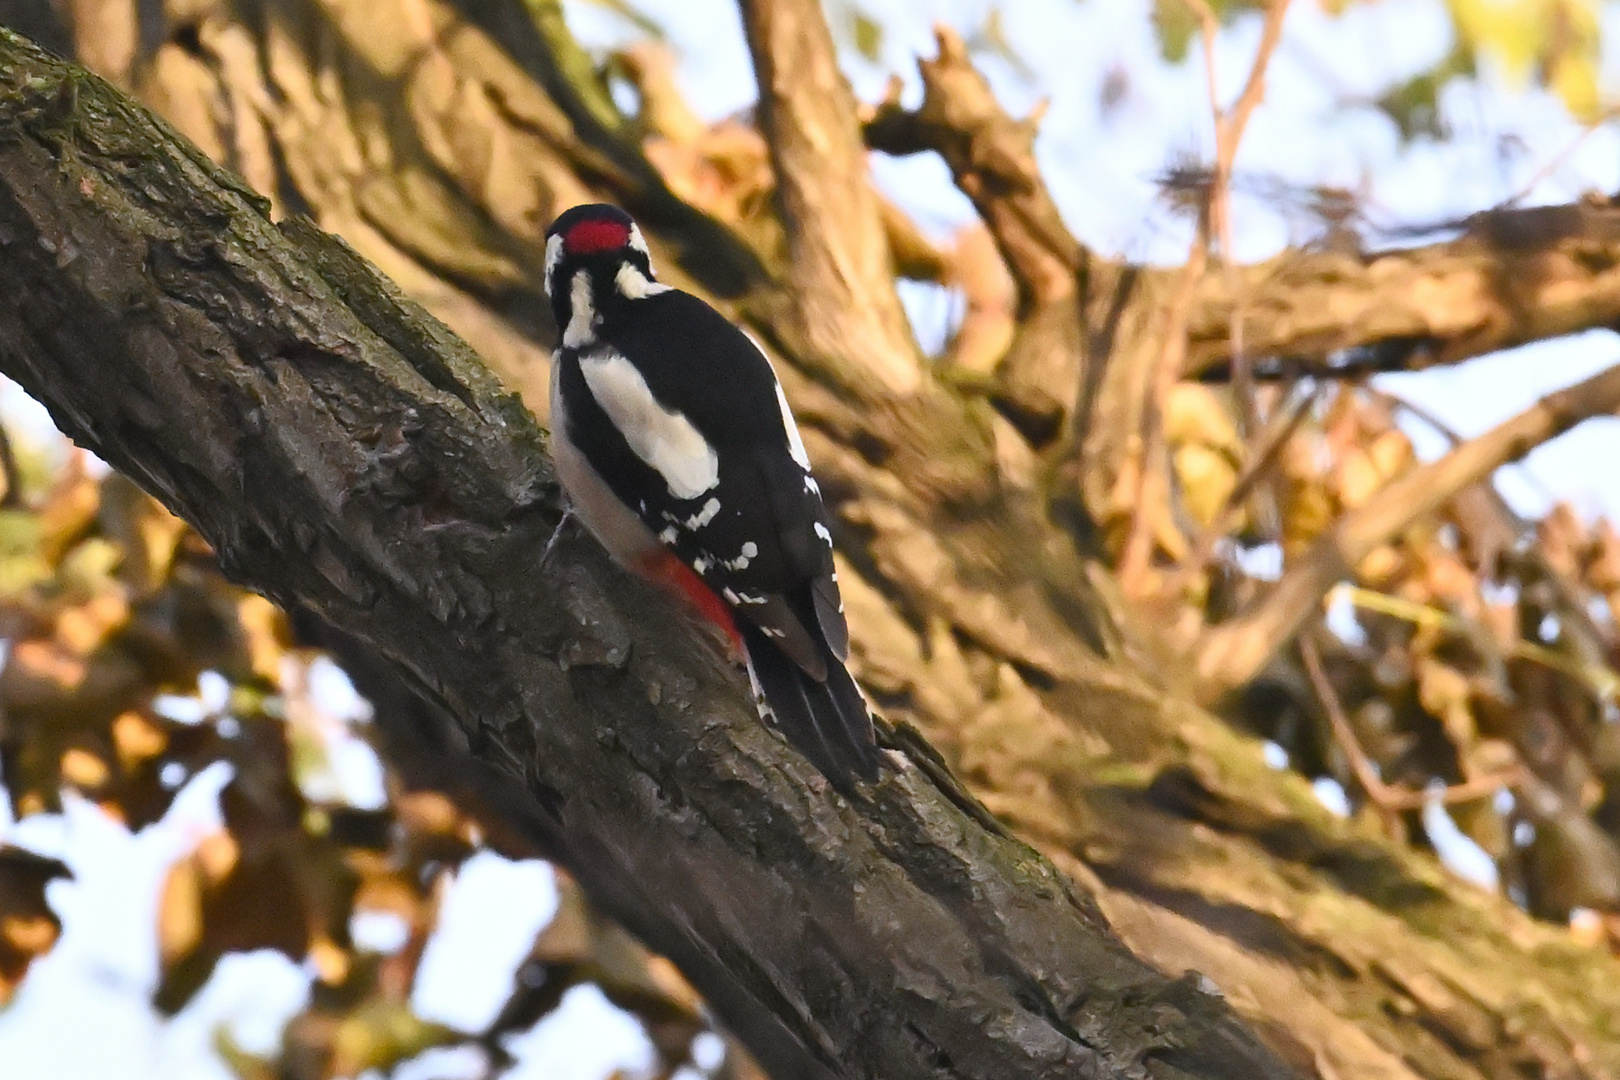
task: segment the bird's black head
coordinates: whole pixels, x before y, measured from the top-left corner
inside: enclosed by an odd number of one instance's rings
[[[605,204],[590,204],[573,207],[558,216],[547,230],[545,284],[560,330],[566,332],[570,325],[578,323],[575,312],[583,306],[591,309],[580,326],[587,326],[603,305],[622,299],[634,300],[663,291],[665,287],[657,284],[652,270],[648,248],[634,220],[620,208]]]

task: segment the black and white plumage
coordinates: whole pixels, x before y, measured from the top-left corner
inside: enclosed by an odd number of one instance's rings
[[[618,562],[680,591],[699,613],[719,625],[743,652],[762,713],[837,786],[847,789],[851,776],[875,777],[877,757],[867,704],[846,668],[848,633],[834,568],[828,516],[785,396],[765,356],[749,337],[700,299],[655,281],[646,244],[631,218],[613,206],[587,204],[564,212],[547,231],[546,285],[562,337],[554,359],[551,394],[553,458],[573,510]]]

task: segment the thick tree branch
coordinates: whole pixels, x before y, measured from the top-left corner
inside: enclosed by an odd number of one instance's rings
[[[1274,358],[1301,372],[1332,374],[1336,366],[1361,360],[1356,351],[1383,345],[1390,355],[1382,366],[1408,368],[1455,363],[1498,349],[1620,323],[1620,208],[1606,201],[1547,207],[1495,209],[1472,216],[1456,239],[1428,246],[1360,256],[1339,251],[1289,252],[1229,276],[1206,275],[1191,319],[1187,375],[1203,376],[1230,371],[1232,320],[1240,305],[1243,312],[1243,347],[1253,358]]]
[[[1618,364],[1563,390],[1545,396],[1528,409],[1482,435],[1461,444],[1440,459],[1412,470],[1395,480],[1359,508],[1344,515],[1298,560],[1250,611],[1207,632],[1198,649],[1197,670],[1209,696],[1242,685],[1254,677],[1274,653],[1299,631],[1334,585],[1353,573],[1353,568],[1378,545],[1387,542],[1467,488],[1485,479],[1499,466],[1515,460],[1586,419],[1620,409],[1620,368]]]
[[[965,43],[955,31],[941,25],[936,30],[938,56],[917,61],[924,88],[924,101],[916,111],[903,110],[895,96],[880,106],[865,125],[865,139],[873,149],[900,156],[929,151],[939,153],[990,229],[1019,286],[1021,301],[1026,308],[1072,296],[1085,252],[1066,227],[1033,157],[1038,115],[1019,122],[1008,115],[995,98],[986,79],[973,65]]]
[[[1039,115],[1018,122],[1007,114],[973,64],[961,36],[943,26],[937,29],[938,56],[918,61],[925,97],[917,111],[904,110],[893,97],[877,109],[865,127],[866,142],[874,149],[901,156],[930,150],[939,153],[951,170],[957,186],[972,200],[1018,285],[1021,329],[1002,366],[1000,403],[1034,442],[1049,439],[1079,394],[1082,358],[1076,294],[1083,286],[1090,256],[1067,229],[1041,175],[1033,153]]]
[[[339,242],[300,222],[272,225],[263,202],[109,87],[0,30],[0,367],[48,405],[60,426],[184,515],[213,544],[230,574],[365,641],[458,723],[470,747],[536,800],[535,826],[603,908],[676,962],[776,1077],[1100,1076],[1262,1078],[1292,1075],[1241,1028],[1221,1000],[1152,970],[1123,950],[1076,887],[1026,847],[978,824],[901,754],[857,806],[829,792],[811,768],[757,723],[735,672],[675,624],[660,599],[613,570],[590,541],[576,537],[544,573],[534,559],[557,514],[539,431],[468,349]]]
[[[870,186],[852,91],[838,66],[832,39],[819,0],[745,0],[740,4],[759,89],[760,123],[768,143],[789,249],[789,278],[799,331],[815,356],[844,368],[864,368],[893,393],[910,394],[922,380],[917,353],[894,287],[893,269],[875,194]]]

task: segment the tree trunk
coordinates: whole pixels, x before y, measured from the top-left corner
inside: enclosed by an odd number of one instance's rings
[[[913,148],[938,145],[960,177],[987,168],[985,217],[1020,286],[1019,339],[988,386],[927,378],[904,393],[857,358],[806,338],[780,252],[741,211],[704,216],[673,195],[581,70],[550,4],[435,0],[258,4],[218,3],[144,38],[125,82],[207,153],[268,197],[268,207],[87,80],[7,41],[0,140],[1,362],[79,439],[194,521],[235,575],[374,644],[457,723],[468,748],[524,788],[535,830],[603,908],[677,962],[775,1076],[1144,1076],[1591,1077],[1620,1074],[1620,971],[1615,963],[1319,804],[1299,776],[1266,767],[1257,746],[1190,703],[1193,665],[1127,616],[1086,530],[1104,527],[1178,291],[1178,274],[1114,265],[1085,251],[1036,203],[1010,214],[993,191],[1031,192],[1017,154],[951,153],[960,140],[1026,138],[994,108],[952,112],[974,89],[946,46],[919,114],[890,117]],[[615,200],[642,218],[666,278],[727,308],[771,347],[836,513],[857,673],[893,720],[914,723],[988,809],[1045,857],[999,834],[907,738],[894,736],[894,767],[862,806],[843,802],[753,721],[734,674],[682,633],[650,633],[659,605],[577,539],[545,574],[531,565],[555,510],[539,436],[465,348],[391,293],[351,254],[288,214],[309,213],[447,323],[542,417],[549,316],[540,289],[543,227],[559,208],[594,197]],[[1455,244],[1363,260],[1324,255],[1253,269],[1245,335],[1314,364],[1355,347],[1414,342],[1440,360],[1620,317],[1601,253],[1620,247],[1602,207],[1562,229],[1503,230],[1487,221]],[[1468,325],[1441,325],[1418,306],[1393,322],[1377,299],[1403,271],[1458,288],[1532,262],[1561,299],[1534,316],[1486,289]],[[1190,368],[1218,371],[1233,306],[1218,275],[1192,276],[1182,303]],[[1305,330],[1285,310],[1347,311],[1311,296],[1367,297],[1368,318]],[[829,209],[807,188],[795,203],[795,228],[825,227]],[[1249,1022],[1286,1067],[1231,1022],[1228,1005]]]

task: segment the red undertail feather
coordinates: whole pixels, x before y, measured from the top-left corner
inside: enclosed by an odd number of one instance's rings
[[[729,607],[691,568],[670,551],[661,549],[643,559],[638,569],[641,574],[664,587],[687,603],[692,610],[706,621],[718,627],[723,631],[737,658],[744,656],[743,640]]]

